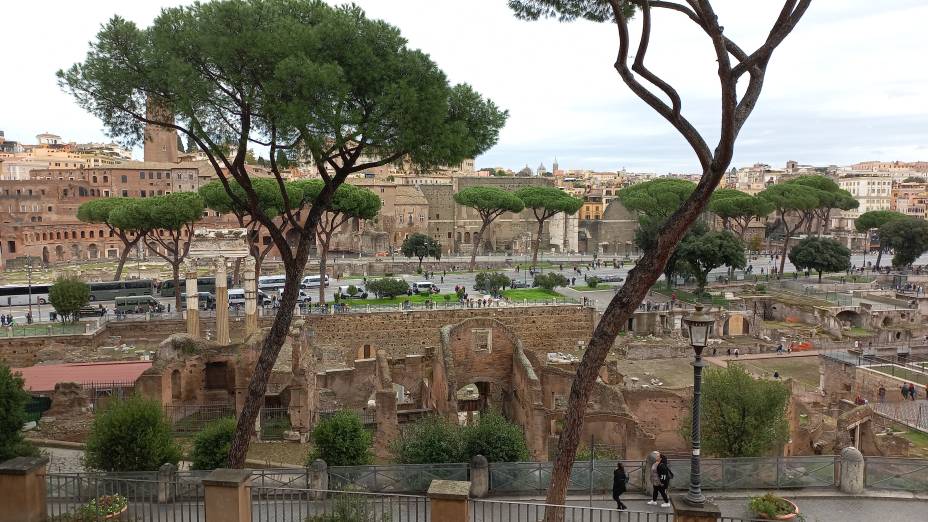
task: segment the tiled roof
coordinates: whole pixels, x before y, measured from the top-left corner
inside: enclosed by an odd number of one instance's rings
[[[13,368],[12,372],[21,374],[25,382],[25,389],[34,392],[45,392],[54,390],[55,385],[60,382],[75,382],[81,384],[96,382],[100,383],[111,382],[117,382],[122,383],[133,382],[146,370],[152,366],[152,361],[120,361],[114,362],[79,363],[44,365],[39,365],[23,368]]]

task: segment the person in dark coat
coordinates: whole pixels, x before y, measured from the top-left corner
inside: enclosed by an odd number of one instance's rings
[[[621,495],[626,491],[629,478],[625,471],[622,463],[618,461],[614,474],[612,497],[617,504],[617,509],[623,510],[628,508],[621,500]]]

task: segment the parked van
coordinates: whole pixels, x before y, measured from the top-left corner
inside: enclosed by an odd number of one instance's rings
[[[258,282],[258,289],[265,292],[274,292],[279,293],[283,291],[283,287],[285,286],[286,276],[282,275],[277,275],[273,276],[260,276]]]
[[[319,275],[309,275],[311,276],[306,276],[302,279],[301,284],[301,288],[319,288],[321,279]],[[329,278],[326,274],[325,279],[325,286],[328,287],[329,285]]]
[[[149,295],[141,296],[116,297],[115,302],[115,309],[117,313],[136,313],[159,312],[163,312],[166,308],[153,297]]]
[[[420,282],[414,282],[411,286],[412,291],[415,293],[438,293],[438,287],[434,283],[426,281],[422,281]]]
[[[209,292],[198,292],[198,305],[200,310],[210,310],[215,309],[215,296]],[[181,306],[181,311],[187,308],[186,300],[187,296],[186,293],[182,293]]]
[[[228,304],[231,306],[244,306],[245,302],[245,293],[244,289],[238,288],[228,289]],[[258,289],[257,294],[257,305],[260,306],[269,303],[271,299],[268,294]]]

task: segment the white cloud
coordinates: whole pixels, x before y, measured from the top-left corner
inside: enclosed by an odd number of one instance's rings
[[[549,165],[555,155],[563,167],[612,170],[624,167],[659,172],[696,169],[694,155],[666,123],[625,88],[612,67],[617,51],[616,29],[608,24],[516,21],[503,0],[357,0],[371,17],[382,18],[399,27],[412,46],[424,49],[446,71],[452,82],[467,82],[511,112],[498,145],[478,160],[478,165]],[[759,161],[778,164],[792,158],[802,162],[844,164],[866,159],[926,159],[928,70],[922,66],[928,47],[921,29],[928,11],[925,0],[887,0],[875,6],[872,0],[816,0],[794,33],[775,54],[760,103],[741,136],[734,163],[743,164]],[[82,111],[57,87],[53,72],[82,58],[99,25],[115,13],[145,25],[156,16],[160,8],[184,2],[87,0],[80,2],[15,2],[5,6],[1,32],[6,50],[0,76],[0,126],[10,139],[30,141],[35,134],[48,130],[75,140],[103,139],[100,123]],[[712,51],[707,38],[683,17],[674,13],[656,14],[648,64],[678,87],[685,100],[684,111],[712,142],[718,127],[718,88]],[[728,35],[748,48],[761,43],[781,4],[778,0],[715,0],[714,4]]]

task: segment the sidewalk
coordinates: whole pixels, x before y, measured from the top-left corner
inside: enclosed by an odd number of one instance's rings
[[[728,361],[770,359],[800,357],[809,357],[821,355],[822,350],[806,350],[808,351],[785,352],[779,353],[774,352],[750,354],[739,355],[738,357],[725,355],[709,356],[705,357],[705,360],[710,363],[724,368],[728,366]]]

